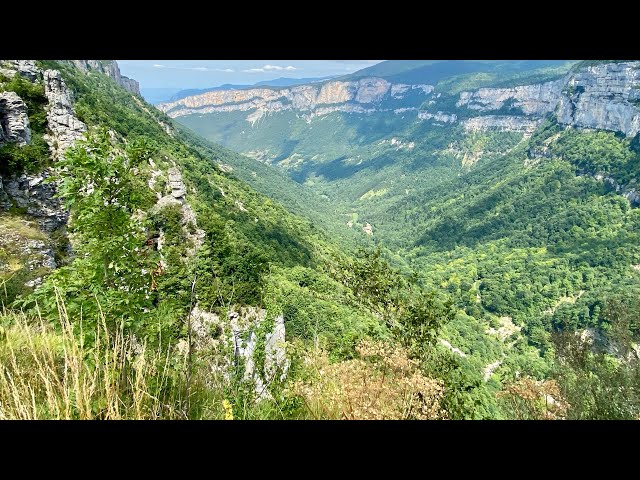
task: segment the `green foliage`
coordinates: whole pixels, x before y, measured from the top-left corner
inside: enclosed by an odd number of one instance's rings
[[[415,112],[350,115],[335,113],[307,122],[288,111],[248,124],[243,114],[191,116],[182,121],[210,138],[265,160],[259,163],[202,140],[98,73],[81,74],[69,65],[47,62],[47,67],[60,69],[76,97],[76,111],[93,132],[61,161],[61,194],[71,209],[75,260],[54,272],[29,300],[49,318],[56,317],[58,293],[80,329],[95,320],[102,308],[111,328],[122,324],[139,338],[171,344],[187,337],[186,317],[193,304],[223,314],[234,304],[267,308],[267,320],[257,333],[259,340],[255,358],[259,368],[265,361],[264,339],[274,317],[283,313],[288,341],[305,348],[324,347],[333,361],[353,358],[360,339],[373,338],[402,343],[427,375],[446,385],[443,403],[451,418],[503,418],[511,415],[494,395],[518,377],[556,378],[573,409],[571,418],[637,418],[637,366],[598,352],[583,352],[571,361],[555,340],[555,332],[595,328],[616,345],[616,355],[629,355],[638,333],[640,275],[630,266],[640,263],[640,216],[625,199],[588,175],[602,173],[633,187],[639,154],[631,141],[609,133],[565,130],[548,120],[528,140],[518,133],[486,132],[469,135],[459,126],[416,122]],[[299,416],[300,400],[279,384],[272,400],[256,408],[251,385],[243,380],[241,364],[237,376],[222,394],[236,418]],[[456,89],[555,77],[565,65],[495,78],[502,66],[490,64],[485,70],[440,77],[442,94],[428,111],[455,109]],[[163,171],[174,165],[180,169],[205,242],[192,256],[195,225],[185,223],[181,204],[152,210],[156,193],[166,194],[166,179],[160,178],[155,192],[147,188],[149,158]],[[11,169],[38,168],[26,156]],[[152,239],[163,235],[162,263]],[[373,224],[373,237],[361,232],[365,223]],[[297,218],[272,198],[309,219]],[[38,98],[20,83],[26,97]],[[284,169],[291,178],[283,177],[274,167]]]
[[[16,74],[12,79],[0,84],[0,91],[14,91],[25,102],[32,136],[31,143],[27,145],[21,146],[11,143],[0,146],[0,175],[6,175],[19,174],[24,172],[33,173],[40,170],[49,163],[49,148],[43,137],[46,125],[46,113],[45,108],[47,101],[44,91],[44,86],[40,83],[33,83]]]
[[[618,137],[614,133],[602,131],[588,132],[581,132],[571,129],[564,132],[552,147],[553,153],[572,163],[581,171],[593,174],[599,173],[611,176],[620,184],[627,184],[631,181],[636,182],[640,173],[640,155],[630,149],[630,140]]]
[[[19,174],[23,172],[34,173],[39,171],[49,163],[49,148],[42,135],[34,134],[30,144],[20,146],[14,143],[8,143],[0,146],[0,175],[8,175]]]
[[[637,419],[640,414],[640,364],[634,353],[623,361],[602,351],[592,351],[591,345],[572,332],[555,335],[554,342],[556,346],[558,361],[552,375],[559,381],[563,395],[569,403],[568,419]]]
[[[6,82],[0,86],[0,91],[13,91],[24,101],[27,106],[27,110],[29,119],[30,127],[34,132],[40,133],[44,133],[46,124],[46,113],[45,108],[47,101],[44,90],[44,85],[39,82],[31,82],[20,75],[16,74],[10,81]]]
[[[136,332],[144,332],[144,311],[150,304],[150,285],[148,273],[154,266],[154,255],[144,249],[145,241],[143,226],[134,214],[139,208],[149,208],[150,199],[147,194],[143,166],[151,151],[142,141],[134,142],[122,147],[103,130],[97,132],[67,151],[65,157],[58,162],[60,184],[57,192],[64,200],[65,206],[71,210],[72,219],[69,228],[77,242],[74,262],[53,272],[27,303],[37,302],[38,307],[45,315],[56,317],[58,308],[56,291],[63,293],[68,313],[78,318],[83,315],[89,321],[98,317],[96,309],[101,308],[113,326],[123,321],[125,326]]]

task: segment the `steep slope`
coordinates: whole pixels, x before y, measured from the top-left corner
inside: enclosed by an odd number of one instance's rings
[[[640,163],[636,124],[637,62],[548,66],[522,66],[498,79],[479,71],[443,77],[433,86],[394,83],[381,77],[329,82],[322,85],[219,94],[199,100],[230,109],[235,123],[218,122],[228,139],[243,138],[247,112],[262,111],[251,131],[263,164],[202,140],[133,94],[114,64],[102,62],[9,61],[0,65],[2,225],[0,249],[4,301],[41,321],[72,320],[66,330],[97,351],[105,331],[126,333],[130,371],[138,371],[145,345],[160,351],[157,373],[136,382],[151,385],[154,399],[171,392],[183,417],[250,418],[635,418],[638,414],[636,345],[639,323],[631,299],[640,293],[640,220],[635,187]],[[589,336],[608,354],[574,359],[576,337],[580,349]],[[357,238],[383,247],[354,254],[344,245]],[[0,323],[22,342],[14,313],[0,316]],[[560,331],[582,331],[563,344],[551,340]],[[90,405],[98,418],[109,418],[101,398]],[[202,108],[184,99],[173,110]],[[125,385],[123,398],[138,388]],[[568,415],[565,396],[574,403]],[[36,403],[27,389],[27,404]],[[344,113],[361,107],[367,112]]]
[[[269,110],[271,105],[254,106],[269,111],[253,126],[244,112],[186,114],[175,111],[177,120],[195,131],[281,169],[305,187],[335,204],[343,230],[355,229],[364,240],[382,243],[395,263],[417,273],[428,286],[447,289],[469,318],[457,326],[460,333],[476,322],[487,332],[508,317],[543,353],[551,347],[549,332],[560,329],[593,328],[607,330],[612,317],[601,314],[610,299],[637,295],[639,285],[638,206],[638,102],[640,62],[505,62],[453,63],[437,62],[384,62],[340,80],[355,82],[373,75],[393,85],[393,81],[433,83],[407,110],[385,111],[383,98],[368,113],[332,113],[302,120],[307,110]],[[487,339],[469,334],[455,337],[451,344],[466,354],[486,348]],[[513,365],[490,370],[498,375],[514,375]],[[300,108],[317,109],[312,102]]]
[[[237,179],[227,164],[236,154],[202,142],[174,127],[170,119],[147,104],[101,68],[79,69],[75,62],[31,61],[3,64],[12,72],[0,79],[9,101],[3,109],[3,161],[2,165],[3,205],[1,240],[3,287],[11,280],[13,288],[3,288],[3,302],[37,317],[36,321],[63,322],[64,335],[80,336],[79,344],[100,347],[100,338],[108,332],[126,334],[131,355],[138,356],[150,345],[167,357],[157,367],[163,374],[141,380],[172,395],[182,395],[181,387],[190,395],[195,382],[205,398],[223,394],[243,416],[256,402],[294,401],[290,415],[309,415],[300,411],[300,400],[283,390],[289,366],[284,340],[311,350],[320,346],[335,360],[352,358],[361,339],[390,339],[392,329],[406,322],[402,312],[421,300],[393,270],[377,257],[352,258],[339,250],[315,225],[294,215]],[[23,162],[24,155],[38,137],[48,142],[37,162]],[[20,266],[10,256],[24,247],[49,249],[36,259],[47,268],[45,272],[34,261],[34,251],[20,257]],[[450,314],[434,296],[426,309],[438,318]],[[60,263],[51,261],[50,247],[58,241],[67,245]],[[0,321],[14,332],[20,313],[0,315]],[[38,277],[35,283],[15,274],[16,268]],[[57,209],[32,210],[30,205],[42,201]],[[192,414],[190,402],[175,405],[188,416]],[[53,219],[58,222],[53,230],[46,230]],[[91,408],[101,409],[103,399]],[[3,382],[0,395],[7,393]]]

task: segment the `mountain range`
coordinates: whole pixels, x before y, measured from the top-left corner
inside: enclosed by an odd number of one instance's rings
[[[155,107],[143,100],[138,83],[121,75],[115,61],[0,61],[0,223],[1,340],[25,349],[0,347],[0,378],[21,378],[21,383],[0,381],[0,418],[195,418],[628,419],[640,416],[640,193],[640,61],[386,61],[346,76],[275,85],[223,86],[201,91],[184,91]],[[81,390],[61,373],[79,367],[77,375],[112,387]]]

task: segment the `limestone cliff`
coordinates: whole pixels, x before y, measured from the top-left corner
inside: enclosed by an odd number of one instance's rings
[[[619,131],[628,136],[634,136],[640,132],[640,62],[625,62],[594,65],[578,72],[569,79],[558,106],[557,116],[560,123],[584,127]]]
[[[0,74],[12,79],[17,74],[31,81],[36,81],[41,72],[40,71],[33,60],[0,60]]]
[[[136,95],[140,95],[140,88],[138,82],[125,76],[121,75],[119,67],[115,60],[70,60],[69,62],[84,72],[95,71],[103,73],[115,80],[117,83],[130,92]]]
[[[640,60],[631,62],[603,63],[581,67],[558,80],[540,84],[517,86],[510,88],[483,88],[473,91],[461,92],[456,106],[462,113],[498,114],[489,119],[482,116],[474,117],[465,121],[464,125],[467,130],[478,130],[495,128],[513,131],[529,131],[545,116],[554,114],[560,124],[581,128],[593,128],[620,132],[631,138],[640,132]]]
[[[519,110],[525,115],[543,116],[554,111],[560,99],[561,93],[565,80],[561,80],[533,85],[518,86],[511,88],[481,88],[473,92],[462,92],[456,106],[484,112],[499,110],[508,104],[512,108]]]
[[[386,100],[400,100],[412,93],[417,95],[419,104],[434,88],[430,85],[415,85],[393,84],[381,78],[371,77],[353,81],[330,81],[286,88],[253,88],[238,90],[218,90],[191,96],[172,102],[160,104],[157,107],[173,118],[194,113],[206,113],[240,111],[253,111],[247,118],[251,123],[264,114],[290,110],[304,112],[306,120],[335,111],[370,113],[377,110],[380,103]]]
[[[542,120],[541,119],[512,116],[508,116],[486,115],[488,116],[474,117],[461,121],[462,125],[467,132],[473,132],[482,131],[490,129],[500,131],[520,132],[529,135],[535,130]]]
[[[31,134],[27,112],[27,108],[23,100],[14,92],[9,91],[0,93],[0,144],[12,142],[21,145],[30,143],[31,139]]]
[[[59,157],[70,146],[77,140],[82,137],[86,129],[86,125],[77,118],[74,113],[71,100],[71,96],[59,71],[55,70],[48,70],[44,72],[45,94],[48,100],[47,120],[50,133],[46,138],[50,146],[54,159]]]

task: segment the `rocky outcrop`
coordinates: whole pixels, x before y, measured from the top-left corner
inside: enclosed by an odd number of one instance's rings
[[[285,350],[285,330],[284,319],[282,315],[277,316],[273,322],[273,327],[264,332],[264,338],[259,338],[259,332],[266,316],[266,310],[251,308],[241,308],[239,312],[233,311],[229,313],[230,334],[230,340],[234,353],[234,364],[244,364],[244,380],[254,382],[256,397],[260,399],[268,397],[268,387],[273,381],[282,380],[286,377],[289,364]],[[256,352],[260,341],[264,342],[264,362],[261,370],[257,364]]]
[[[26,209],[26,213],[37,221],[39,228],[47,232],[51,232],[66,224],[68,217],[68,213],[64,208],[61,200],[55,197],[55,184],[45,181],[51,174],[51,169],[46,169],[38,174],[33,175],[23,174],[18,176],[0,177],[0,207],[9,208],[14,205],[19,208]]]
[[[241,372],[243,380],[252,385],[257,399],[269,398],[269,387],[272,383],[284,380],[288,372],[289,361],[286,355],[286,334],[284,318],[281,314],[267,323],[265,310],[253,307],[232,308],[224,320],[218,314],[202,310],[197,304],[190,313],[192,340],[192,354],[206,359],[212,379],[218,378],[229,382],[232,372]],[[187,356],[189,349],[187,340],[182,340],[178,345],[178,351]],[[259,350],[264,354],[258,354]]]
[[[197,228],[197,218],[195,213],[186,200],[187,192],[186,186],[183,182],[181,174],[178,168],[176,166],[169,168],[168,172],[167,194],[159,198],[151,212],[157,212],[168,206],[175,205],[179,205],[181,212],[181,221],[182,227],[190,245],[187,249],[187,256],[193,256],[204,242],[205,234],[204,230]],[[152,168],[150,183],[150,189],[154,186],[157,178],[163,174],[160,170],[152,170],[156,167],[152,160],[149,160]],[[158,250],[162,250],[162,234],[158,242]]]
[[[572,75],[567,84],[558,106],[557,116],[560,123],[581,127],[604,129],[621,132],[630,137],[634,136],[640,132],[640,62],[610,63],[591,66]]]
[[[519,86],[511,88],[481,88],[472,92],[462,92],[456,106],[483,112],[496,111],[506,107],[519,110],[525,115],[543,116],[554,111],[559,101],[565,79],[556,81],[531,85]]]
[[[597,175],[590,172],[582,172],[578,175],[586,175],[600,182],[603,182],[609,185],[617,194],[621,195],[627,199],[632,207],[640,207],[640,193],[634,188],[620,184],[613,178],[599,173]]]
[[[57,267],[54,253],[51,243],[43,233],[35,227],[34,222],[18,216],[9,215],[3,217],[0,222],[0,273],[4,274],[4,278],[10,278],[18,274],[25,286],[33,288],[42,282],[42,275],[49,270]]]
[[[621,132],[630,138],[640,133],[640,61],[633,62],[603,63],[585,67],[567,75],[562,79],[546,83],[505,88],[482,88],[472,92],[461,92],[456,107],[482,113],[498,112],[508,110],[509,116],[493,117],[519,119],[515,131],[530,129],[524,124],[532,119],[538,120],[554,112],[559,123],[580,128],[592,128]],[[495,128],[491,121],[471,119],[470,128]]]
[[[76,140],[82,138],[87,129],[85,124],[76,117],[73,111],[70,93],[59,71],[55,70],[45,70],[44,77],[45,94],[48,100],[47,120],[50,134],[45,137],[51,149],[54,158],[61,156],[67,148],[71,146]]]
[[[418,119],[423,120],[433,120],[434,122],[447,123],[455,123],[457,120],[457,114],[446,114],[440,110],[434,114],[429,112],[421,111],[418,114]]]
[[[243,378],[254,385],[256,399],[269,398],[268,386],[274,381],[283,380],[286,376],[289,365],[285,350],[285,330],[284,319],[282,315],[275,318],[271,327],[265,329],[266,310],[253,307],[241,307],[230,311],[227,320],[223,322],[219,315],[202,309],[196,304],[189,314],[189,320],[191,324],[192,350],[196,355],[202,354],[207,358],[212,378],[221,377],[229,381],[230,371],[238,368],[242,365],[244,369]],[[151,212],[157,212],[170,205],[178,205],[181,209],[181,225],[191,245],[187,248],[187,256],[192,257],[204,243],[205,231],[198,228],[196,214],[187,202],[187,190],[180,171],[175,165],[168,169],[165,196],[161,195]],[[151,174],[149,185],[152,190],[163,175],[153,160],[150,160]],[[188,339],[183,339],[178,345],[178,349],[185,357],[189,352]],[[257,350],[264,348],[262,365],[258,365]],[[156,247],[162,253],[162,231]],[[241,202],[235,201],[241,210],[246,211]],[[231,355],[225,354],[228,350],[232,351]]]
[[[461,122],[466,132],[471,133],[488,130],[515,132],[523,133],[529,135],[535,130],[542,120],[515,116],[500,116],[488,115],[479,117],[472,117]]]
[[[116,61],[112,60],[70,60],[69,62],[84,72],[94,71],[102,73],[110,77],[125,89],[133,94],[140,96],[140,88],[138,82],[125,76],[121,75],[119,67]]]
[[[263,114],[291,110],[305,112],[307,120],[317,116],[337,111],[368,113],[376,111],[375,105],[386,99],[403,99],[409,91],[416,91],[421,95],[426,95],[433,91],[433,85],[415,85],[393,84],[381,78],[370,77],[355,81],[330,81],[316,84],[302,85],[286,88],[253,88],[238,90],[218,90],[191,96],[173,102],[158,104],[158,108],[174,118],[195,113],[209,113],[239,111],[255,111],[246,119],[253,123]]]
[[[22,145],[30,143],[31,139],[31,134],[26,104],[15,92],[0,92],[0,144],[4,143],[13,142]]]
[[[7,76],[7,77],[12,78],[17,74],[31,81],[35,81],[40,77],[41,71],[36,65],[35,61],[31,60],[0,60],[0,74]]]

